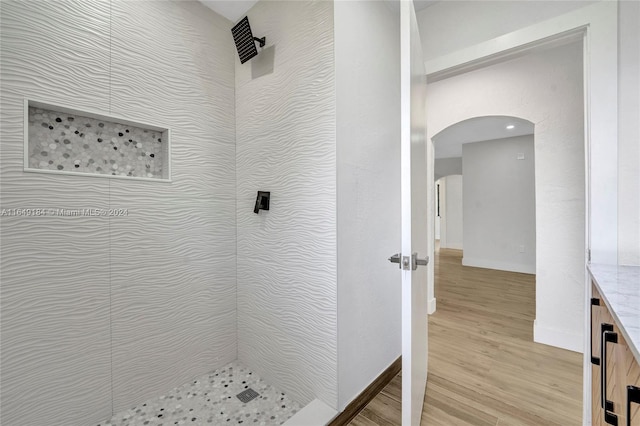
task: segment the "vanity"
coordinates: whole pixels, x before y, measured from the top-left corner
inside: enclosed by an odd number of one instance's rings
[[[640,426],[640,266],[623,266],[590,264],[588,268],[590,274],[592,295],[590,301],[591,330],[592,416],[592,425],[597,426],[603,425]]]

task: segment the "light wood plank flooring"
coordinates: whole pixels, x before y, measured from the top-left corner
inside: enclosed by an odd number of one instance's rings
[[[582,355],[533,342],[533,323],[535,315],[535,276],[529,275],[461,266],[462,251],[442,249],[436,252],[435,261],[437,312],[429,318],[429,376],[421,425],[433,426],[480,425],[502,426],[513,425],[581,425],[582,407]],[[356,426],[388,426],[401,424],[401,373],[349,424]]]

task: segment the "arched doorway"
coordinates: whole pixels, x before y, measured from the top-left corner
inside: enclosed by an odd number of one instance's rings
[[[516,272],[535,274],[536,244],[534,123],[524,119],[510,116],[484,116],[471,118],[454,124],[444,129],[432,138],[435,151],[434,179],[439,180],[436,189],[436,197],[440,196],[445,203],[437,204],[440,211],[436,213],[436,230],[440,224],[440,247],[464,251],[463,265]]]

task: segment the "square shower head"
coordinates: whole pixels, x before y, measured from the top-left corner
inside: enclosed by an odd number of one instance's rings
[[[241,63],[244,63],[259,54],[258,53],[249,22],[248,17],[245,17],[232,28],[232,33]]]

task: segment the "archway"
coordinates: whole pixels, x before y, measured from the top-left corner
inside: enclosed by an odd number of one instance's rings
[[[531,53],[516,59],[496,64],[428,84],[428,136],[430,140],[454,124],[478,117],[493,116],[518,117],[535,125],[535,154],[536,282],[536,311],[534,327],[534,341],[576,351],[583,351],[583,318],[585,243],[585,186],[584,121],[582,67],[582,42],[575,42],[547,50]],[[431,305],[436,306],[432,287],[429,294]]]
[[[441,225],[440,248],[464,250],[463,265],[516,272],[535,274],[536,228],[535,211],[534,124],[527,120],[510,116],[484,116],[471,118],[449,126],[433,137],[435,156],[434,179],[439,182],[436,186],[436,206],[441,208],[435,214],[436,228]]]

